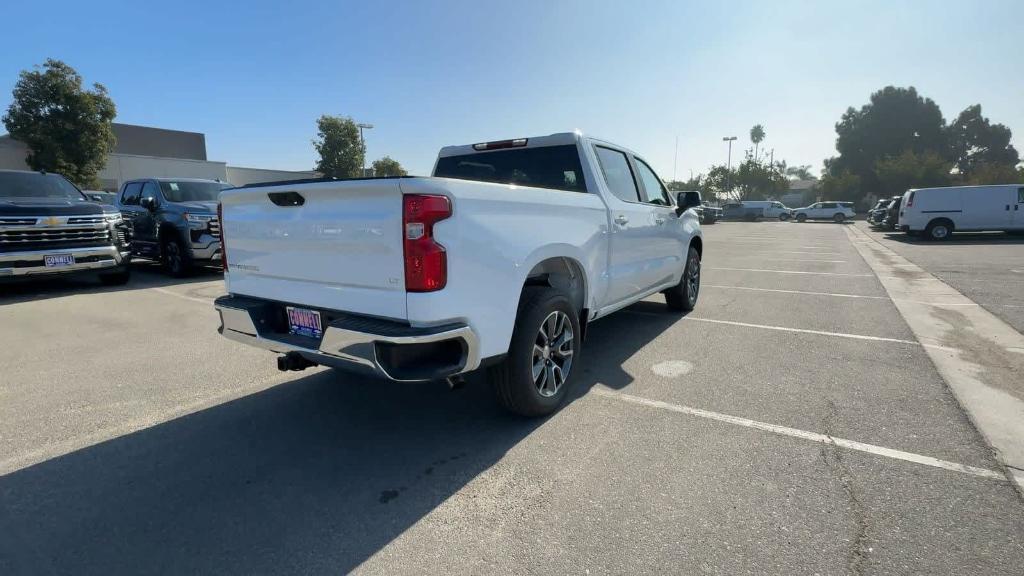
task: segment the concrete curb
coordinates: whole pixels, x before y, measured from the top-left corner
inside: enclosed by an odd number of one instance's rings
[[[1024,497],[1024,335],[931,274],[888,248],[856,226],[846,226],[845,230],[855,248],[875,273],[897,308],[972,422],[993,449],[997,458],[1007,469],[1007,475]]]

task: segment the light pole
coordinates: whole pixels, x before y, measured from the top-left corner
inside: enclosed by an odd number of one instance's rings
[[[365,177],[366,173],[366,150],[365,141],[363,133],[363,129],[371,129],[374,127],[372,124],[364,123],[358,123],[357,126],[359,129],[360,135],[360,139],[363,153],[362,170],[361,177]]]
[[[729,137],[723,137],[723,141],[728,142],[727,179],[727,185],[726,194],[731,193],[731,145],[733,141],[737,140],[737,136],[733,136]]]

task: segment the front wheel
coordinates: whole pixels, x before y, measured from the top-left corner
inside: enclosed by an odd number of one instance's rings
[[[834,222],[838,223],[842,223],[844,222],[846,218],[845,214],[841,213],[836,213],[833,217]]]
[[[523,416],[536,417],[552,413],[564,402],[568,392],[573,365],[582,343],[578,315],[566,294],[549,287],[528,286],[524,289],[507,357],[502,363],[489,369],[488,375],[499,403],[510,411]]]
[[[799,223],[804,223],[807,219],[807,218],[806,214],[800,214],[796,215],[795,220]]]
[[[184,277],[191,271],[192,263],[191,259],[186,249],[178,238],[169,237],[164,240],[162,247],[162,262],[165,269],[169,274],[175,277]]]
[[[780,221],[785,221],[789,220],[790,216],[788,213],[781,213],[778,217]]]
[[[664,292],[668,308],[674,311],[688,312],[694,309],[698,298],[700,286],[700,271],[701,261],[700,254],[695,247],[690,246],[685,267],[680,283]]]

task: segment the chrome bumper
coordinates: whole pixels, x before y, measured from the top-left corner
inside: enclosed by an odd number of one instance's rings
[[[204,235],[197,241],[191,242],[192,255],[195,260],[204,260],[219,261],[221,258],[221,241],[210,236]]]
[[[57,274],[91,270],[98,270],[119,266],[126,262],[129,256],[129,252],[119,252],[115,245],[95,247],[38,250],[32,251],[6,252],[0,253],[0,277],[23,276],[37,274]],[[77,262],[72,265],[57,267],[46,267],[44,263],[44,255],[72,254]],[[79,262],[85,259],[91,259],[87,262]],[[20,262],[19,266],[13,265]]]
[[[244,297],[224,296],[214,301],[221,318],[220,334],[230,339],[281,354],[297,353],[313,363],[398,381],[414,382],[438,379],[471,371],[480,366],[478,338],[472,329],[465,325],[449,325],[432,328],[416,328],[354,315],[327,325],[318,344],[311,338],[298,337],[272,330],[268,325],[268,307],[281,307],[279,303]],[[380,358],[381,345],[420,345],[460,341],[462,353],[459,361],[443,371],[428,377],[404,377],[396,374]]]

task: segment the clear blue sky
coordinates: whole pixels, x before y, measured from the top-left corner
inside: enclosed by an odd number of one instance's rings
[[[948,121],[967,105],[981,102],[985,115],[1015,130],[1014,145],[1024,149],[1024,2],[829,2],[533,1],[283,2],[91,2],[47,1],[7,3],[0,45],[0,106],[6,109],[18,72],[51,57],[71,63],[88,81],[105,83],[117,104],[119,122],[205,132],[209,157],[232,165],[305,170],[314,165],[314,120],[323,113],[345,115],[377,125],[368,134],[368,158],[392,155],[414,173],[428,173],[439,146],[578,129],[629,146],[649,158],[665,180],[672,177],[674,141],[679,138],[677,177],[684,178],[725,160],[724,135],[737,135],[740,150],[749,145],[748,128],[761,122],[767,130],[766,146],[791,164],[811,164],[817,172],[824,158],[834,154],[834,124],[847,106],[865,104],[870,93],[888,84],[914,87],[938,103]]]

